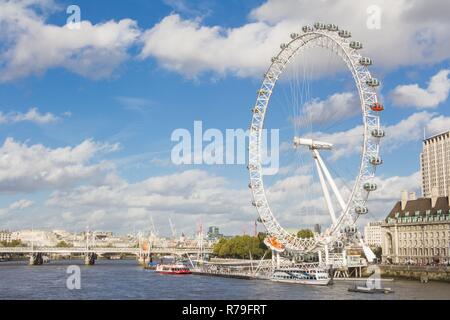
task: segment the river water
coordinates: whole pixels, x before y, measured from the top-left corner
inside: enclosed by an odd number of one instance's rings
[[[422,284],[417,281],[409,281],[399,280],[384,283],[383,286],[389,287],[396,291],[392,294],[373,294],[351,293],[346,290],[352,283],[335,281],[334,285],[326,287],[320,287],[273,283],[269,281],[255,280],[244,280],[193,275],[181,276],[173,276],[161,275],[138,266],[136,261],[101,261],[94,266],[84,266],[81,261],[57,261],[41,266],[30,267],[23,263],[0,263],[0,299],[105,299],[109,300],[126,299],[155,299],[172,300],[176,299],[201,300],[213,300],[224,299],[228,300],[263,299],[287,300],[294,299],[306,299],[310,300],[321,299],[450,299],[450,284],[446,283],[431,282],[427,284]],[[75,264],[80,266],[81,290],[69,290],[66,283],[69,276],[67,272],[68,266]]]

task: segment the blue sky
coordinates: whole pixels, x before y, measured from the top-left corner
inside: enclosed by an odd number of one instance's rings
[[[374,59],[376,65],[370,70],[383,82],[380,92],[387,109],[382,118],[383,125],[392,130],[383,150],[385,164],[377,173],[383,187],[373,198],[371,218],[384,218],[404,187],[420,192],[419,157],[424,126],[430,134],[450,128],[450,114],[448,106],[450,47],[445,41],[450,23],[439,13],[450,9],[448,4],[438,1],[429,1],[430,10],[423,10],[421,2],[355,1],[353,7],[342,1],[317,3],[305,0],[235,1],[78,1],[83,24],[79,32],[65,28],[68,2],[45,0],[0,1],[0,25],[7,26],[0,33],[0,138],[0,227],[13,229],[35,227],[80,230],[87,227],[125,232],[134,228],[146,229],[152,216],[163,233],[168,231],[168,217],[172,217],[179,230],[192,233],[198,220],[206,225],[217,224],[229,233],[249,232],[256,215],[251,203],[245,166],[175,166],[170,162],[171,134],[177,128],[192,129],[194,121],[201,120],[205,128],[248,128],[251,118],[250,108],[254,103],[264,70],[269,66],[270,57],[278,52],[280,42],[289,40],[289,34],[304,24],[319,20],[335,22],[352,30],[354,36],[367,44],[363,52]],[[348,75],[340,70],[333,74],[322,73],[313,82],[315,98],[321,100],[348,89]],[[380,29],[368,29],[366,9],[373,3],[380,7]],[[291,213],[280,219],[290,228],[304,223]],[[272,127],[287,121],[284,114],[274,114]],[[355,13],[351,22],[341,14],[351,9]],[[283,207],[284,201],[282,197],[276,206],[281,211],[297,210]],[[281,175],[270,179],[274,184],[289,177]],[[282,162],[288,165],[290,159],[287,155]]]

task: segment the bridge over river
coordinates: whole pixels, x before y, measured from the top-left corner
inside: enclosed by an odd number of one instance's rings
[[[134,255],[138,258],[140,262],[145,263],[146,259],[150,260],[150,256],[156,254],[166,254],[180,256],[195,254],[208,254],[212,253],[212,248],[184,247],[151,247],[146,250],[139,248],[103,247],[41,247],[33,246],[29,247],[0,247],[0,256],[5,254],[30,255],[30,264],[35,265],[43,264],[43,255],[48,254],[59,254],[63,255],[72,254],[77,254],[84,255],[86,264],[93,265],[98,255],[113,254],[121,254]]]

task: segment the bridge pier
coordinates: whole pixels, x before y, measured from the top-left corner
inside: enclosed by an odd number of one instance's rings
[[[32,253],[30,256],[29,265],[35,266],[38,265],[42,265],[44,261],[43,262],[43,257],[42,253]]]
[[[86,254],[85,255],[85,265],[92,265],[90,266],[94,265],[97,258],[97,254],[95,253],[88,253]]]
[[[147,259],[146,255],[141,255],[138,257],[138,261],[141,266],[145,266],[146,264]]]

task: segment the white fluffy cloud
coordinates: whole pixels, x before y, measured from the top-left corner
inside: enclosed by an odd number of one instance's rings
[[[407,176],[393,176],[389,177],[381,176],[375,178],[375,182],[378,186],[378,190],[371,193],[368,203],[369,210],[369,214],[363,217],[359,222],[361,226],[366,224],[368,221],[381,220],[385,219],[395,205],[401,198],[401,191],[415,192],[418,197],[421,197],[420,189],[421,175],[419,171]]]
[[[447,131],[450,127],[450,118],[436,113],[424,112],[418,112],[401,121],[395,125],[389,126],[386,129],[387,136],[385,142],[387,149],[393,149],[405,143],[413,141],[420,141],[423,136],[424,128],[427,135],[432,135]]]
[[[408,176],[377,177],[375,178],[375,182],[378,185],[379,189],[372,194],[372,201],[388,201],[395,202],[392,205],[401,198],[401,192],[403,191],[418,192],[420,188],[421,176],[421,172],[416,172]]]
[[[151,100],[143,98],[135,97],[119,96],[114,99],[118,102],[126,109],[134,111],[143,111],[147,108],[151,107],[154,104]]]
[[[382,152],[389,152],[407,143],[414,141],[419,141],[423,136],[424,128],[428,136],[446,131],[450,128],[450,117],[424,111],[415,113],[408,117],[393,125],[387,126],[384,128],[386,132],[386,137],[382,139]],[[318,134],[318,139],[334,144],[335,148],[332,159],[336,160],[348,156],[352,156],[356,153],[361,152],[363,128],[361,125],[345,131],[332,133],[330,134]]]
[[[327,210],[322,190],[318,181],[309,175],[294,175],[279,180],[267,189],[267,196],[272,209],[277,218],[283,226],[298,227],[311,227],[316,223],[322,224],[322,226],[329,226],[331,219]],[[362,225],[368,220],[384,219],[398,200],[400,199],[401,191],[405,190],[418,193],[420,192],[420,172],[416,172],[408,176],[393,176],[389,177],[383,176],[376,177],[374,182],[378,185],[378,190],[370,194],[368,205],[370,213],[361,220]],[[336,183],[345,200],[348,199],[352,182],[336,179]],[[337,214],[339,214],[339,206],[333,194],[332,199]]]
[[[418,84],[402,85],[396,87],[390,94],[395,105],[400,106],[423,108],[434,108],[447,100],[450,90],[450,80],[448,76],[450,73],[450,69],[443,69],[431,78],[427,88],[421,88]]]
[[[101,209],[104,213],[104,223],[112,223],[116,230],[119,223],[121,228],[130,229],[135,223],[141,226],[147,226],[152,216],[156,221],[167,226],[168,218],[171,217],[178,230],[192,231],[200,218],[204,218],[206,223],[217,223],[227,230],[239,230],[239,226],[244,221],[256,221],[256,212],[251,205],[249,189],[242,190],[230,188],[229,181],[222,177],[212,175],[202,170],[190,170],[179,173],[150,178],[140,182],[130,183],[122,180],[112,184],[97,186],[85,186],[65,191],[57,191],[53,193],[47,202],[48,209],[52,210],[70,212],[70,219],[80,225],[94,213]]]
[[[20,200],[15,202],[10,205],[9,208],[11,210],[22,210],[31,207],[34,203],[35,202],[26,199],[22,199]]]
[[[8,207],[4,208],[0,208],[0,218],[5,218],[10,218],[12,214],[31,208],[34,204],[34,202],[26,199],[21,199],[10,204]],[[10,221],[9,219],[7,220]]]
[[[8,216],[19,211],[21,211],[29,208],[33,206],[34,202],[26,199],[21,199],[10,204],[9,207],[5,208],[0,208],[0,218],[3,218]]]
[[[260,74],[263,66],[267,66],[267,60],[273,53],[273,39],[279,39],[287,28],[283,25],[273,28],[264,23],[251,23],[239,28],[225,30],[218,26],[210,27],[202,26],[198,20],[183,20],[177,13],[166,17],[159,23],[145,33],[142,38],[144,46],[140,54],[141,58],[154,57],[166,68],[183,74],[189,77],[194,77],[198,74],[205,71],[212,71],[223,75],[229,72],[244,76]]]
[[[341,93],[336,93],[328,97],[324,100],[314,99],[303,106],[302,110],[305,113],[293,121],[299,125],[306,125],[310,123],[321,125],[331,123],[352,117],[360,112],[360,108],[359,101],[353,93],[349,92],[345,92]]]
[[[78,182],[85,180],[89,180],[92,182],[105,180],[105,173],[110,171],[112,165],[107,162],[91,163],[94,157],[98,154],[104,152],[109,152],[117,150],[118,146],[106,144],[97,143],[91,140],[87,140],[74,147],[69,147],[52,149],[39,144],[29,146],[26,144],[18,142],[11,138],[7,138],[4,143],[0,148],[0,193],[22,193],[40,191],[52,188],[62,188],[74,185]]]
[[[193,215],[208,214],[232,214],[236,207],[250,203],[239,196],[240,192],[226,188],[228,181],[222,177],[217,177],[200,170],[189,170],[180,173],[150,178],[141,182],[131,183],[121,181],[113,185],[93,186],[86,186],[63,192],[59,191],[53,193],[47,204],[65,207],[128,208],[144,208],[150,210],[184,213],[189,213]]]
[[[11,112],[7,114],[3,114],[0,110],[0,124],[10,123],[27,122],[31,122],[42,125],[56,122],[60,119],[52,113],[46,113],[44,114],[39,112],[38,108],[31,108],[28,112],[24,113],[20,112]]]
[[[336,23],[352,31],[355,39],[363,41],[367,54],[371,56],[377,65],[387,68],[394,68],[405,65],[440,62],[450,57],[450,44],[447,40],[447,32],[450,26],[450,21],[442,14],[450,10],[450,2],[436,0],[427,2],[402,0],[393,2],[385,0],[376,1],[368,0],[361,1],[329,0],[322,1],[304,0],[269,0],[250,13],[251,22],[241,26],[232,28],[202,25],[201,20],[183,19],[177,14],[171,14],[145,33],[142,38],[144,45],[141,58],[154,57],[163,67],[190,77],[194,77],[203,72],[210,71],[220,74],[231,73],[240,76],[259,76],[268,66],[270,57],[277,52],[279,44],[289,40],[289,34],[299,30],[303,24],[311,24],[317,20]],[[381,12],[380,29],[368,29],[367,24],[369,16],[366,9],[376,4]],[[350,13],[353,19],[347,19]]]
[[[47,22],[47,17],[54,4],[53,0],[18,0],[14,1],[0,0],[0,40],[3,44],[0,50],[0,81],[7,81],[35,74],[40,74],[51,68],[60,67],[81,75],[96,78],[108,77],[122,62],[129,58],[129,48],[142,43],[141,58],[154,58],[165,68],[192,78],[209,71],[222,75],[230,73],[240,76],[259,76],[268,66],[270,57],[277,52],[279,44],[288,40],[290,32],[299,31],[302,24],[311,24],[317,20],[336,23],[352,31],[355,39],[362,40],[367,52],[379,67],[392,68],[414,64],[424,64],[440,62],[450,57],[450,43],[446,42],[450,21],[442,14],[450,9],[450,2],[436,0],[427,2],[400,0],[395,2],[384,0],[375,1],[365,0],[356,2],[327,0],[323,1],[303,0],[268,0],[249,14],[249,23],[231,28],[203,25],[201,19],[184,19],[174,12],[143,33],[139,29],[135,20],[127,19],[93,24],[88,21],[83,21],[79,30],[72,30],[67,26],[54,25]],[[380,29],[368,29],[367,24],[369,16],[366,9],[375,4],[381,9]],[[176,6],[178,11],[186,11],[186,5]],[[169,1],[177,5],[185,2]],[[347,18],[351,11],[352,19]]]
[[[135,43],[140,33],[135,22],[129,19],[125,19],[118,21],[109,21],[94,25],[88,21],[82,21],[79,29],[70,29],[67,25],[63,26],[48,24],[44,15],[38,15],[36,8],[41,12],[48,12],[54,4],[52,0],[20,0],[14,1],[0,0],[0,41],[4,42],[0,50],[0,81],[8,81],[34,74],[40,74],[51,68],[58,67],[65,68],[75,73],[93,78],[102,78],[110,75],[118,65],[128,58],[127,50]]]

